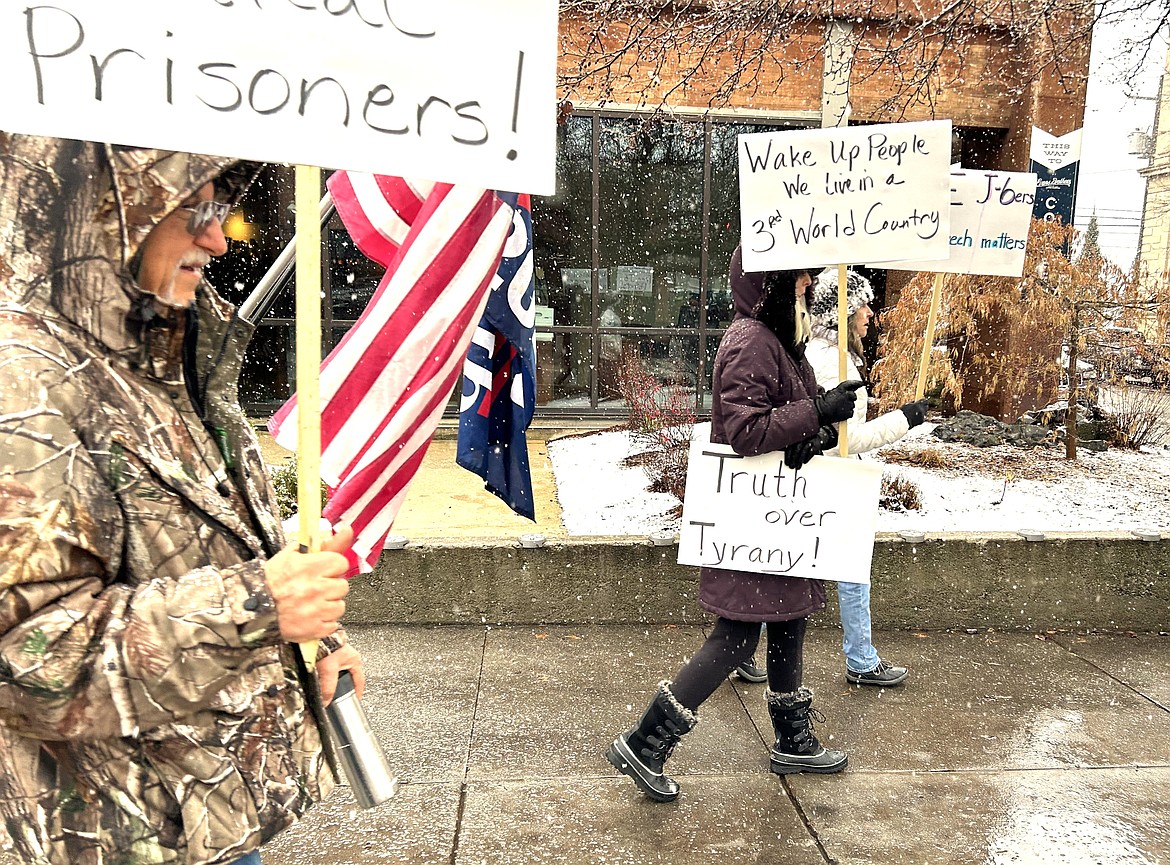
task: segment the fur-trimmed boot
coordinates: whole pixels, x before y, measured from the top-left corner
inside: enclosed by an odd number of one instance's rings
[[[770,767],[772,772],[780,775],[801,772],[824,773],[834,773],[842,771],[847,766],[848,758],[844,752],[823,747],[814,734],[812,728],[812,719],[824,724],[824,717],[812,707],[812,691],[805,686],[794,692],[779,694],[770,690],[766,691],[766,699],[776,738],[770,757]]]
[[[680,704],[670,689],[670,682],[664,681],[659,683],[657,692],[639,723],[628,732],[619,736],[608,749],[606,756],[610,763],[621,772],[631,777],[642,792],[654,800],[662,802],[672,801],[679,796],[679,785],[663,772],[664,764],[681,737],[694,728],[698,720],[697,715]]]

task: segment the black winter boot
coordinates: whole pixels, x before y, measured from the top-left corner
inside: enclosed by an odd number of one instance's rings
[[[812,693],[808,688],[803,687],[792,693],[778,694],[770,690],[766,692],[767,704],[776,736],[776,742],[771,751],[770,766],[772,772],[780,775],[801,772],[824,773],[834,773],[842,771],[847,765],[848,757],[844,752],[823,747],[812,732],[811,717],[823,724],[824,718],[812,706]]]
[[[767,681],[767,672],[757,666],[754,655],[746,661],[738,665],[732,673],[737,676],[742,680],[749,683],[762,683]]]
[[[619,736],[608,749],[606,756],[610,763],[621,772],[631,777],[642,792],[654,800],[662,802],[672,801],[679,796],[679,787],[673,779],[663,774],[663,766],[678,741],[697,724],[697,716],[677,701],[670,689],[670,681],[659,682],[658,690],[638,725],[628,732]]]

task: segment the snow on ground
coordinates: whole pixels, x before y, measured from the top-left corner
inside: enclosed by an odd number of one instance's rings
[[[898,474],[918,486],[922,509],[903,512],[880,510],[876,529],[882,533],[910,529],[926,532],[1055,531],[1130,531],[1139,528],[1170,532],[1170,449],[1149,447],[1140,452],[1112,449],[1101,454],[1079,450],[1077,462],[1065,461],[1063,448],[1024,449],[1006,446],[985,449],[947,443],[928,434],[934,425],[924,423],[899,442],[864,456],[883,463],[886,475]],[[549,441],[549,449],[566,529],[570,535],[644,535],[661,530],[678,530],[679,520],[671,515],[679,503],[670,495],[647,492],[648,479],[642,467],[622,467],[623,459],[639,451],[626,431],[606,431]],[[923,468],[910,463],[924,456],[947,467]]]
[[[621,465],[623,459],[636,451],[627,431],[604,431],[596,433],[572,436],[548,442],[548,452],[553,468],[564,526],[570,535],[643,535],[663,529],[677,530],[679,520],[668,515],[680,503],[673,495],[648,492],[648,476],[641,467],[628,468]]]

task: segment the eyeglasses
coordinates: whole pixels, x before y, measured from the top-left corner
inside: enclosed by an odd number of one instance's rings
[[[187,232],[194,237],[198,237],[210,227],[213,222],[217,222],[222,226],[226,220],[232,208],[230,203],[207,200],[191,206],[179,206],[176,210],[188,211],[190,215],[186,225]]]

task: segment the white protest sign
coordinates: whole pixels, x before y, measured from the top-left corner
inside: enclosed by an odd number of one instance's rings
[[[0,3],[0,63],[5,83],[0,108],[0,130],[415,177],[514,191],[553,194],[555,185],[555,79],[557,47],[557,4],[548,0],[431,0],[421,3],[398,0],[52,0],[39,4]]]
[[[953,273],[1021,277],[1023,272],[1028,234],[1035,200],[1037,178],[1035,174],[986,171],[959,171],[951,173],[951,225],[949,239],[949,258],[942,261],[905,261],[872,263],[874,267],[942,273]]]
[[[949,178],[951,143],[951,121],[923,122],[745,134],[739,136],[739,171],[743,265],[746,271],[790,269],[879,260],[946,258],[949,233]]]
[[[1038,127],[1033,126],[1029,157],[1033,161],[1054,172],[1080,159],[1082,135],[1083,130],[1079,129],[1058,137]]]
[[[702,424],[691,443],[680,534],[678,562],[686,564],[787,576],[869,583],[882,471],[878,465],[860,460],[818,456],[797,471],[784,466],[782,451],[749,458],[739,456],[727,445],[711,444]]]

